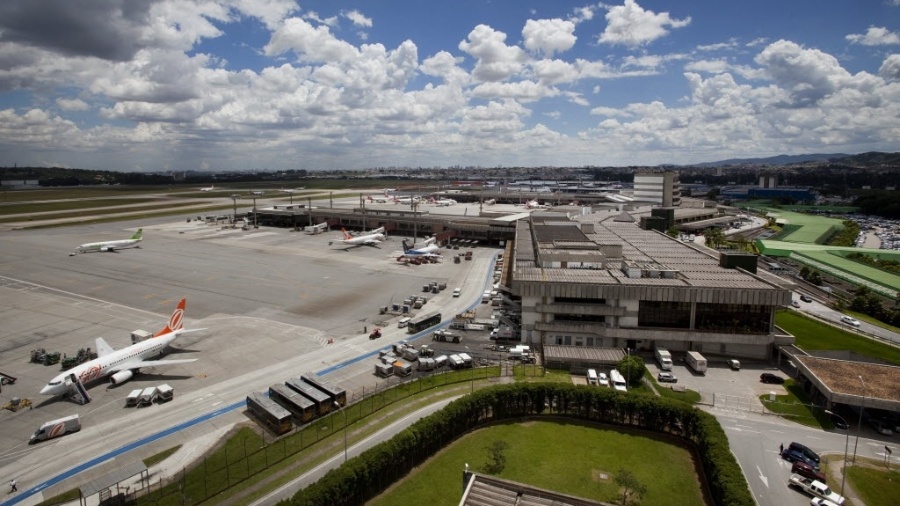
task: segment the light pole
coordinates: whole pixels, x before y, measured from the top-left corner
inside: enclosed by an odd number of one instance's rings
[[[841,490],[840,495],[843,496],[844,494],[844,486],[846,475],[847,459],[848,455],[849,435],[849,426],[846,421],[843,417],[829,410],[825,410],[825,413],[829,414],[830,416],[839,418],[846,427],[845,450],[845,457],[842,468],[842,475]]]
[[[858,420],[857,434],[855,440],[853,460],[854,464],[856,458],[858,443],[859,436],[861,431],[865,400],[866,400],[866,394],[867,388],[865,384],[861,375],[858,375],[858,377],[863,386],[863,397],[862,402],[860,408],[860,412]]]
[[[347,417],[346,412],[336,401],[332,404],[343,414],[344,426],[344,461],[346,464],[348,458],[347,441]]]

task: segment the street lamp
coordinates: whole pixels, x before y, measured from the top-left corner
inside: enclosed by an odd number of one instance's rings
[[[853,461],[855,465],[856,456],[859,436],[861,431],[865,400],[866,400],[866,394],[867,388],[865,383],[861,375],[858,375],[858,377],[863,386],[863,397],[862,402],[860,408],[860,412],[858,421],[857,434],[855,439],[854,452],[854,456]]]
[[[825,410],[825,413],[829,414],[830,416],[839,418],[843,424],[847,427],[846,431],[845,446],[845,458],[843,463],[842,472],[842,477],[841,490],[840,495],[843,496],[844,494],[844,486],[846,475],[847,458],[848,454],[849,436],[849,427],[845,419],[841,416],[829,410]]]
[[[336,402],[332,404],[343,414],[344,426],[344,461],[346,464],[347,460],[348,451],[347,448],[347,417],[346,412],[341,405]]]

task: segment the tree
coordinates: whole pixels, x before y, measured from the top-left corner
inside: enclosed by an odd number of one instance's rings
[[[678,236],[679,235],[679,231],[677,227],[673,225],[667,230],[666,234],[671,237],[674,238]]]
[[[625,378],[626,382],[630,385],[639,383],[644,375],[646,368],[643,361],[639,356],[633,355],[627,355],[620,360],[617,364],[617,369]]]
[[[486,449],[488,456],[489,462],[484,469],[487,474],[499,474],[505,469],[505,457],[504,452],[508,445],[505,441],[497,440],[490,445]]]
[[[630,471],[623,469],[619,469],[613,481],[620,487],[618,494],[614,499],[620,506],[627,506],[631,504],[638,504],[646,492],[646,486],[640,483],[634,475]]]
[[[725,239],[724,233],[721,228],[715,227],[711,227],[704,232],[705,242],[706,246],[715,249],[722,245]]]

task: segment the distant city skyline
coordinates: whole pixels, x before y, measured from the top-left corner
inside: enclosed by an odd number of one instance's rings
[[[727,3],[620,0],[611,3],[560,1],[530,5],[519,0],[428,2],[405,0],[344,2],[273,0],[94,0],[86,4],[64,0],[6,0],[0,3],[0,166],[53,166],[122,171],[290,169],[358,170],[376,167],[649,166],[798,154],[900,151],[900,0],[810,0]]]

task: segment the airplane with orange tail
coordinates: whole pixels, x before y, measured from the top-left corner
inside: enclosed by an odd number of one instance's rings
[[[178,335],[206,329],[184,329],[184,313],[187,299],[182,299],[171,316],[166,326],[147,339],[116,351],[101,337],[96,338],[96,350],[98,358],[85,362],[56,376],[39,392],[43,395],[66,395],[73,391],[77,382],[83,385],[109,375],[113,385],[118,385],[130,379],[135,371],[143,367],[152,367],[188,363],[198,359],[156,360],[147,360],[153,357],[163,354],[166,348]]]
[[[341,230],[344,238],[338,241],[346,245],[355,246],[367,245],[368,246],[374,246],[382,242],[386,239],[383,226],[364,235],[353,236],[343,228]]]

